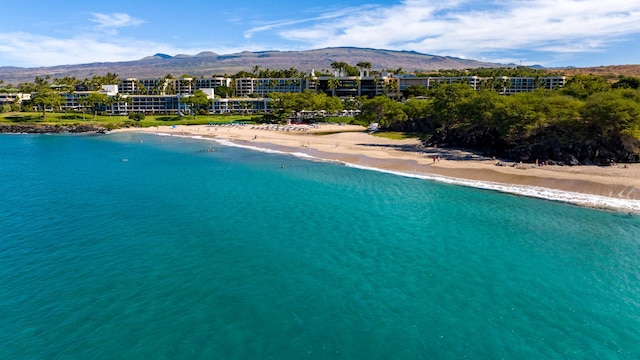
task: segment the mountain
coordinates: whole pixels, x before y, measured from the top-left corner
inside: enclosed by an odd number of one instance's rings
[[[629,65],[615,65],[592,67],[585,67],[581,68],[573,67],[569,67],[561,69],[547,69],[559,72],[567,76],[573,76],[579,74],[602,76],[611,80],[616,80],[620,76],[625,76],[640,77],[640,65],[627,64]]]
[[[458,69],[506,66],[502,64],[478,61],[445,56],[428,55],[412,51],[400,51],[347,47],[336,47],[302,51],[272,51],[250,52],[246,51],[234,54],[220,55],[213,52],[205,52],[195,55],[187,55],[181,54],[173,56],[159,53],[136,61],[114,62],[103,62],[86,64],[28,68],[12,67],[0,67],[0,79],[9,84],[16,84],[24,82],[33,82],[36,76],[44,76],[49,75],[53,78],[71,76],[80,79],[89,78],[95,75],[104,75],[108,72],[115,73],[121,78],[135,77],[140,78],[162,77],[167,74],[178,76],[185,74],[208,77],[213,75],[234,74],[241,70],[251,71],[256,65],[263,69],[282,69],[295,68],[306,73],[312,69],[321,70],[331,70],[330,64],[335,61],[354,65],[360,62],[370,62],[373,69],[394,69],[401,68],[406,71],[420,70],[424,71],[444,69]]]

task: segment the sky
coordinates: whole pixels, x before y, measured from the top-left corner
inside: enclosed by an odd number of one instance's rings
[[[205,50],[226,55],[243,51],[288,50],[306,50],[330,47],[356,47],[414,51],[431,55],[448,56],[507,64],[538,65],[549,67],[640,64],[640,0],[495,0],[481,1],[449,0],[352,0],[348,1],[326,0],[321,2],[285,0],[270,1],[258,0],[213,1],[187,0],[176,1],[154,0],[88,0],[31,0],[26,2],[6,1],[0,26],[0,66],[33,67],[136,60],[158,53],[195,55]]]

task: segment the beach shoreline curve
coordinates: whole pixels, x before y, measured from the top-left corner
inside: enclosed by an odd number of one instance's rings
[[[424,148],[418,138],[395,140],[371,135],[365,127],[354,125],[323,124],[314,126],[234,125],[189,125],[118,129],[113,132],[132,132],[171,136],[181,136],[223,141],[239,146],[276,151],[320,160],[335,161],[351,166],[394,173],[400,175],[427,179],[485,189],[576,204],[582,206],[640,214],[640,164],[615,165],[606,167],[592,166],[571,166],[523,164],[510,163],[481,156],[469,151],[457,149]]]

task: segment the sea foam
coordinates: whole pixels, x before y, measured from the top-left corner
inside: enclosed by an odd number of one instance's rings
[[[582,206],[635,213],[640,213],[640,200],[616,198],[561,190],[535,186],[511,184],[448,177],[440,175],[422,174],[358,165],[342,161],[317,157],[301,152],[291,152],[271,149],[263,147],[238,143],[230,140],[198,136],[178,135],[173,136],[202,140],[213,141],[221,145],[240,148],[267,153],[288,155],[308,160],[339,163],[346,166],[363,170],[382,172],[395,175],[475,188],[553,201],[557,201]],[[158,135],[164,136],[171,135],[159,133]]]

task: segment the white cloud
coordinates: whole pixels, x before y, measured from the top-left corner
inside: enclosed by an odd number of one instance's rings
[[[123,13],[104,14],[98,13],[93,13],[91,18],[89,19],[90,21],[98,24],[98,28],[110,32],[116,32],[118,28],[133,26],[143,23],[143,20],[134,18],[127,14]]]
[[[252,28],[244,32],[244,38],[250,38],[256,33],[268,31],[292,25],[307,23],[312,23],[325,20],[329,20],[338,18],[342,18],[352,14],[365,12],[375,8],[375,6],[369,5],[359,7],[345,8],[337,10],[323,13],[315,17],[291,20],[283,20],[271,22],[258,26]]]
[[[605,2],[598,0],[515,0],[486,4],[481,8],[474,8],[476,2],[423,0],[406,0],[396,5],[358,13],[347,13],[342,16],[319,21],[305,27],[285,27],[279,30],[279,35],[283,38],[309,44],[314,47],[355,46],[417,51],[439,55],[457,54],[469,58],[478,58],[493,53],[513,52],[517,50],[562,53],[601,51],[611,42],[640,34],[640,3],[626,0],[612,0]]]
[[[229,34],[222,30],[219,41],[207,38],[196,45],[172,45],[161,40],[149,41],[112,35],[122,28],[141,25],[144,21],[123,13],[92,13],[90,20],[94,28],[88,31],[86,26],[63,32],[51,32],[45,35],[23,32],[0,33],[0,57],[4,65],[37,66],[134,60],[160,52],[173,55],[181,53],[192,54],[207,50],[225,54],[243,51],[316,49],[324,47],[347,46],[418,51],[424,53],[498,62],[552,63],[560,59],[564,61],[585,53],[599,55],[614,47],[618,48],[640,38],[640,3],[627,0],[610,0],[605,3],[598,0],[507,0],[500,2],[481,2],[469,0],[404,0],[391,5],[374,4],[336,9],[313,15],[259,24],[243,31],[244,41],[237,41],[236,34]],[[56,38],[54,34],[73,34]],[[308,9],[303,13],[312,14],[315,10]]]
[[[129,39],[102,40],[94,36],[89,35],[63,39],[20,32],[0,34],[0,57],[11,62],[23,67],[40,66],[51,66],[65,64],[135,60],[160,52],[170,54],[186,53],[193,54],[204,50],[202,49],[176,48],[165,44]]]

